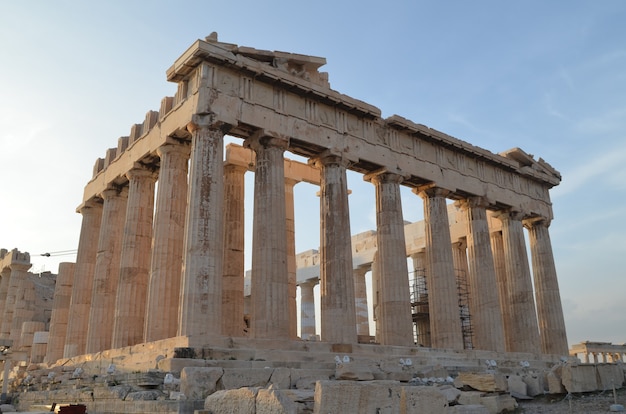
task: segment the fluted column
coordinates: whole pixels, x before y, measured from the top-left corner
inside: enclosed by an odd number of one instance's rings
[[[412,283],[414,283],[414,296],[412,299],[414,302],[414,310],[416,313],[417,344],[426,347],[431,347],[430,332],[430,316],[428,306],[428,288],[426,278],[426,257],[424,249],[412,255],[414,273],[414,278]]]
[[[501,352],[505,350],[502,316],[500,308],[499,293],[497,287],[496,276],[486,212],[486,204],[484,200],[476,196],[459,203],[465,214],[467,241],[467,252],[469,267],[468,279],[470,290],[470,311],[474,335],[473,344],[474,349],[489,350]]]
[[[374,322],[375,331],[374,332],[374,338],[376,343],[380,343],[381,339],[381,332],[379,320],[380,318],[380,275],[378,255],[378,251],[376,251],[373,256],[371,268],[372,275],[372,305],[373,313],[372,317]]]
[[[288,146],[288,140],[279,138],[258,135],[245,140],[244,145],[254,150],[256,154],[254,197],[253,235],[251,280],[252,302],[251,328],[253,337],[260,338],[279,338],[286,339],[290,337],[289,285],[287,260],[285,183],[283,154]]]
[[[120,261],[119,283],[116,296],[115,315],[112,343],[112,348],[119,348],[144,342],[144,331],[150,267],[152,240],[152,229],[154,208],[155,184],[158,174],[144,168],[133,168],[126,175],[129,180],[129,191],[127,209]]]
[[[0,268],[0,338],[2,338],[2,322],[6,305],[6,301],[10,282],[10,267]]]
[[[465,238],[461,238],[457,241],[451,244],[458,297],[458,306],[460,314],[461,325],[464,347],[466,349],[473,349],[473,338],[471,326],[472,321],[470,317],[469,300],[468,268],[467,255],[467,243]]]
[[[502,316],[502,323],[505,352],[511,350],[511,343],[514,339],[514,333],[512,332],[511,311],[508,302],[508,286],[506,270],[506,263],[504,251],[504,245],[502,231],[490,232],[490,239],[496,278],[496,282],[500,307],[500,312]]]
[[[400,191],[400,184],[404,178],[400,175],[387,172],[378,172],[363,177],[375,184],[376,194],[376,211],[378,258],[380,275],[379,279],[380,305],[379,321],[380,325],[380,344],[387,345],[410,346],[414,343],[413,338],[407,263],[406,256],[406,247]]]
[[[309,281],[300,284],[301,300],[300,304],[301,308],[301,337],[304,341],[316,336],[316,321],[314,295],[314,288],[318,281],[314,280],[313,281]]]
[[[5,263],[9,263],[3,271],[3,279],[6,279],[7,286],[6,289],[6,296],[4,310],[2,317],[2,338],[7,339],[15,339],[14,337],[21,326],[16,329],[13,326],[16,314],[16,309],[19,309],[25,304],[19,303],[23,294],[24,285],[23,281],[26,279],[28,270],[31,266],[30,261],[30,255],[27,253],[23,253],[16,249],[12,249],[8,254],[4,256]],[[17,342],[14,342],[12,346],[17,347]],[[23,317],[18,314],[18,318]]]
[[[458,303],[458,295],[454,271],[446,201],[447,190],[439,188],[427,188],[422,190],[416,189],[418,193],[424,200],[425,246],[427,269],[427,280],[429,292],[429,303],[431,330],[431,343],[433,348],[463,349],[463,341]]]
[[[246,167],[231,164],[224,167],[224,179],[225,205],[224,212],[225,216],[224,249],[224,272],[222,292],[222,310],[223,314],[222,333],[227,336],[243,337],[244,331],[244,279],[245,267],[244,260],[245,230],[244,226],[245,182]]]
[[[536,299],[542,350],[544,354],[568,355],[568,348],[566,331],[556,270],[551,244],[548,228],[550,224],[549,220],[538,218],[525,221],[528,229],[532,262],[533,267],[535,295]]]
[[[457,280],[457,284],[460,282],[467,283],[467,276],[469,272],[468,266],[467,249],[467,244],[466,239],[462,238],[457,241],[453,242],[451,246],[452,250],[453,262],[455,273]]]
[[[370,270],[370,266],[363,266],[353,269],[355,296],[355,307],[356,317],[357,335],[360,337],[370,337],[369,322],[369,317],[366,282],[365,275]]]
[[[0,338],[4,339],[8,339],[10,335],[10,324],[8,323],[12,318],[12,314],[15,301],[15,296],[17,285],[17,280],[11,280],[11,271],[10,267],[2,268],[2,279],[0,283],[0,294],[3,300],[0,316],[1,314],[2,318],[0,320]]]
[[[495,216],[501,220],[507,282],[507,293],[506,300],[510,309],[511,339],[507,351],[514,352],[531,352],[536,353],[540,351],[540,346],[536,312],[531,278],[522,223],[522,213],[510,211],[501,211]]]
[[[110,349],[113,332],[115,309],[115,303],[119,279],[119,270],[125,217],[126,217],[128,194],[128,187],[108,188],[101,195],[104,201],[95,267],[93,275],[93,282],[91,306],[88,312],[89,317],[85,353],[94,353]]]
[[[11,263],[11,280],[15,279],[17,282],[15,298],[15,303],[13,308],[11,326],[9,339],[13,341],[13,347],[18,348],[23,344],[20,342],[22,330],[22,325],[24,322],[31,321],[34,314],[34,287],[33,283],[28,276],[28,270],[32,265],[29,263]]]
[[[157,151],[160,158],[160,164],[155,212],[151,259],[144,333],[144,341],[149,342],[176,336],[178,325],[178,315],[180,294],[185,217],[185,213],[187,201],[187,179],[189,152],[189,145],[185,143],[173,143],[159,147]]]
[[[223,161],[224,153],[223,144],[224,130],[220,129],[221,125],[212,124],[212,115],[202,116],[194,115],[193,121],[188,127],[192,135],[184,247],[183,278],[181,286],[181,309],[178,335],[192,336],[203,335],[220,335],[222,327],[222,298],[224,213]]]
[[[357,343],[356,322],[354,292],[354,284],[352,272],[352,256],[347,181],[346,171],[347,163],[342,157],[330,154],[325,154],[313,161],[320,169],[321,180],[320,189],[320,224],[321,228],[320,243],[320,285],[321,307],[321,339],[328,342],[341,343]]]
[[[90,200],[79,210],[83,217],[76,260],[69,314],[71,316],[68,323],[63,357],[68,358],[85,353],[93,286],[94,274],[103,207],[100,198]]]
[[[297,338],[297,320],[296,297],[297,284],[296,271],[295,223],[294,198],[294,186],[300,182],[294,179],[285,178],[284,184],[285,188],[286,234],[287,263],[288,271],[288,278],[289,292],[288,296],[289,306],[290,330],[290,337],[293,339]]]
[[[45,362],[51,364],[63,357],[63,352],[66,336],[69,317],[69,309],[71,298],[73,277],[75,270],[75,263],[63,262],[59,264],[54,294],[49,330],[49,334]]]

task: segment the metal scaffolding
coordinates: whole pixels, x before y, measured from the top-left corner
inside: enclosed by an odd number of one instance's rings
[[[412,273],[412,278],[410,286],[410,296],[412,313],[414,341],[418,346],[431,347],[431,340],[429,307],[426,271],[424,268],[417,268]],[[465,349],[473,349],[473,332],[469,304],[469,288],[466,273],[462,270],[455,269],[457,288],[459,312],[464,346]]]

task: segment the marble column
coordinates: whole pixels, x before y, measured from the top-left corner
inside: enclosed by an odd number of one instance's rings
[[[103,207],[101,198],[96,198],[86,202],[79,211],[83,217],[76,260],[69,313],[71,316],[68,323],[63,357],[68,358],[85,353],[90,310],[92,297],[93,282],[96,259]]]
[[[289,147],[287,139],[259,135],[247,139],[243,145],[254,150],[256,154],[254,197],[251,285],[252,312],[251,317],[251,326],[252,336],[256,338],[267,338],[286,339],[290,338],[289,283],[288,277],[286,227],[284,162],[283,153]]]
[[[459,282],[460,283],[466,283],[468,282],[467,278],[469,273],[467,251],[467,242],[464,237],[456,241],[451,244],[453,260],[453,264],[457,281],[457,286]]]
[[[297,338],[297,320],[296,297],[297,282],[296,279],[296,257],[295,234],[295,221],[294,198],[294,186],[300,182],[294,179],[285,178],[285,198],[286,204],[285,208],[286,214],[286,240],[288,276],[289,294],[288,298],[289,304],[290,332],[290,336],[293,340]]]
[[[367,174],[364,178],[376,186],[376,209],[378,260],[380,274],[379,278],[380,306],[379,320],[380,326],[380,343],[384,345],[410,346],[414,345],[406,253],[406,248],[400,191],[400,186],[403,176],[383,171],[382,173]]]
[[[326,342],[339,343],[357,343],[354,285],[352,270],[352,254],[346,169],[347,161],[340,156],[326,153],[313,161],[320,170],[321,181],[320,188],[320,224],[321,228],[320,243],[320,285],[321,307],[321,339]]]
[[[181,284],[180,319],[178,336],[221,335],[222,323],[222,301],[224,212],[223,159],[224,155],[223,140],[226,127],[212,123],[212,115],[201,116],[194,115],[193,122],[187,127],[192,135],[184,247],[183,280]]]
[[[154,208],[156,173],[143,167],[137,167],[130,170],[126,175],[129,181],[129,187],[127,208],[120,261],[118,286],[115,305],[115,316],[112,341],[112,348],[119,348],[133,345],[144,342],[144,334],[152,242],[152,231]]]
[[[468,264],[467,259],[467,243],[465,238],[461,238],[457,241],[451,244],[458,297],[458,304],[460,315],[462,333],[464,345],[464,349],[473,349],[473,337],[472,324],[469,306]]]
[[[2,316],[0,320],[0,338],[4,339],[8,339],[10,334],[10,326],[6,321],[11,320],[15,297],[16,281],[11,282],[11,271],[10,267],[6,267],[1,270],[0,295],[2,299],[2,306],[0,309],[0,315]],[[6,312],[10,307],[10,317]],[[11,303],[11,305],[7,304]]]
[[[157,152],[160,158],[158,189],[154,218],[153,238],[144,333],[144,342],[150,342],[176,336],[178,325],[178,315],[180,294],[185,217],[185,213],[187,201],[187,180],[189,151],[189,144],[174,142],[158,148]]]
[[[548,229],[550,221],[540,218],[526,220],[525,224],[528,230],[534,279],[534,285],[542,350],[543,354],[568,355],[568,348],[566,331],[556,270],[549,233]]]
[[[69,309],[71,298],[73,277],[75,270],[75,263],[63,262],[59,264],[53,300],[51,316],[49,328],[49,334],[45,362],[52,364],[63,357],[63,353],[67,330],[67,326],[69,318]]]
[[[499,307],[502,320],[502,326],[504,346],[505,352],[511,349],[511,343],[514,339],[514,334],[512,331],[512,326],[510,309],[508,303],[508,286],[506,270],[506,262],[505,258],[503,237],[501,231],[490,232],[490,240],[496,279],[497,290],[499,299]]]
[[[10,267],[0,268],[0,318],[4,316],[5,306],[6,308],[6,302],[10,281]],[[4,319],[0,319],[0,338],[2,338],[2,320]]]
[[[423,250],[412,255],[413,265],[415,275],[412,283],[414,283],[414,311],[417,313],[416,318],[417,344],[421,346],[428,347],[432,346],[430,338],[430,320],[428,306],[428,288],[426,278],[426,259],[425,251]]]
[[[104,201],[95,267],[93,274],[93,280],[91,306],[88,312],[89,317],[85,353],[94,353],[110,349],[113,331],[116,294],[118,288],[120,259],[121,253],[124,223],[126,215],[128,195],[128,186],[119,188],[107,188],[101,195]]]
[[[474,335],[473,344],[474,349],[487,350],[502,352],[505,350],[502,316],[500,308],[499,291],[493,287],[497,286],[495,270],[486,211],[486,203],[483,198],[473,197],[459,203],[465,214],[466,225],[467,253],[469,268],[468,277],[470,292],[470,312]]]
[[[381,333],[379,320],[380,318],[380,276],[378,254],[378,250],[374,254],[371,267],[372,277],[372,315],[374,323],[375,328],[374,337],[376,343],[381,343]]]
[[[370,266],[361,266],[353,270],[355,295],[355,307],[356,317],[357,335],[360,337],[369,338],[370,334],[369,325],[369,317],[366,282],[365,275],[370,270]],[[369,344],[369,339],[366,340]]]
[[[506,301],[508,305],[510,314],[510,332],[512,336],[508,344],[510,347],[509,352],[525,352],[536,353],[540,352],[540,342],[532,284],[522,222],[523,215],[519,212],[509,211],[501,211],[495,216],[502,221],[502,230],[507,284],[507,292]]]
[[[245,178],[246,167],[229,164],[224,166],[224,188],[225,196],[224,221],[225,225],[224,240],[224,271],[222,291],[222,309],[223,315],[222,334],[226,336],[238,337],[244,335],[244,282],[245,266],[244,262],[245,228],[244,206]]]
[[[315,337],[316,333],[316,321],[314,295],[314,288],[317,283],[317,280],[312,280],[300,284],[301,300],[301,338],[304,340],[308,340]]]
[[[450,192],[440,188],[433,187],[424,189],[415,189],[424,200],[425,246],[427,269],[427,280],[429,292],[429,309],[431,328],[431,343],[433,348],[442,348],[458,350],[463,350],[463,340],[458,302],[458,295],[454,270],[449,225],[446,202],[446,196]]]
[[[32,265],[29,263],[11,263],[11,280],[15,279],[17,281],[14,307],[13,308],[9,339],[13,341],[13,347],[17,350],[22,344],[20,341],[22,330],[22,325],[24,322],[31,321],[34,314],[34,285],[28,276],[28,270]]]

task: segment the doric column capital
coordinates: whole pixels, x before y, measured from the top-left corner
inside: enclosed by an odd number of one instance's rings
[[[236,173],[245,174],[248,170],[249,169],[245,166],[234,164],[224,164],[224,173]]]
[[[216,114],[212,113],[206,114],[196,114],[192,115],[192,121],[187,125],[187,129],[190,133],[194,133],[196,130],[204,128],[218,129],[222,131],[223,133],[227,133],[232,127],[232,125],[218,119]]]
[[[347,169],[350,165],[351,161],[341,153],[336,151],[326,150],[318,155],[318,156],[310,159],[308,164],[311,164],[320,169],[322,166],[337,165]]]
[[[108,200],[114,197],[120,196],[121,197],[127,197],[128,195],[128,186],[109,186],[104,190],[100,193],[100,197],[104,200]]]
[[[358,266],[358,267],[353,269],[353,273],[354,275],[365,276],[366,273],[371,270],[371,262],[370,264]]]
[[[455,205],[462,210],[473,208],[487,208],[492,205],[486,197],[480,196],[470,196],[470,197],[460,200],[455,201]]]
[[[547,228],[551,225],[551,220],[544,217],[538,216],[534,216],[536,217],[525,218],[523,221],[523,225],[528,229],[534,228],[535,227],[542,226]]]
[[[250,148],[256,152],[260,149],[275,148],[281,149],[283,151],[287,150],[289,147],[290,138],[287,136],[263,130],[259,130],[244,141],[243,146],[246,148]]]
[[[422,186],[414,188],[412,191],[419,196],[424,199],[438,197],[448,197],[453,192],[449,190],[441,187],[438,187],[433,184]]]
[[[315,286],[319,284],[319,279],[309,279],[305,281],[298,284],[301,288],[307,288],[314,289]]]
[[[78,207],[76,211],[81,214],[85,214],[89,212],[93,211],[93,209],[101,208],[103,204],[103,200],[101,197],[95,196],[88,200]]]
[[[464,237],[460,238],[455,241],[452,241],[452,246],[458,249],[466,249],[467,247],[467,239]]]
[[[125,174],[129,181],[135,179],[139,180],[144,179],[157,181],[158,175],[156,172],[141,166],[136,166],[130,170]]]
[[[157,154],[162,159],[164,155],[177,154],[188,157],[190,154],[190,147],[189,142],[185,141],[175,144],[166,144],[161,146],[156,150]]]
[[[385,168],[365,174],[363,177],[364,181],[368,181],[375,185],[379,183],[391,183],[400,184],[405,180],[405,176],[399,172],[392,172]]]
[[[504,209],[506,210],[501,210],[494,213],[493,216],[494,217],[502,221],[502,222],[510,220],[515,221],[522,221],[526,217],[525,213],[517,210],[509,209]]]

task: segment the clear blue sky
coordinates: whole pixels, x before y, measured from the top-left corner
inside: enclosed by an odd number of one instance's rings
[[[570,344],[585,340],[626,342],[626,242],[626,23],[626,2],[619,0],[587,1],[350,1],[285,2],[275,1],[105,1],[0,1],[0,247],[31,252],[34,270],[55,270],[59,260],[74,261],[73,256],[44,258],[37,254],[77,248],[81,216],[75,213],[95,161],[149,111],[158,108],[161,98],[175,93],[175,85],[167,83],[164,72],[192,42],[217,30],[221,41],[263,49],[286,51],[325,57],[333,89],[379,107],[385,117],[398,114],[497,153],[516,146],[547,161],[563,174],[563,183],[551,192],[555,217],[551,231]],[[351,174],[352,231],[374,229],[374,200],[371,185]],[[318,229],[305,227],[317,214],[312,187],[297,185],[298,251],[318,247]],[[409,192],[403,192],[405,219],[413,221],[421,217],[421,200]]]

